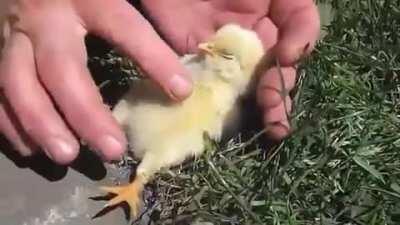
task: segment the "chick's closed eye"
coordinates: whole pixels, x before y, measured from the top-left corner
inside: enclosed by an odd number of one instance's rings
[[[222,48],[216,44],[212,42],[207,42],[209,43],[200,43],[198,47],[200,50],[202,52],[207,55],[209,55],[213,57],[221,57],[228,60],[233,60],[234,58],[234,54],[226,48]]]
[[[226,50],[222,50],[220,55],[222,55],[220,56],[228,60],[232,60],[234,59],[234,55],[231,53],[230,53]]]

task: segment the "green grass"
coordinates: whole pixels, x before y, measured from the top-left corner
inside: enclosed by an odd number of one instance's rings
[[[181,167],[160,174],[160,178],[148,188],[156,194],[156,198],[148,198],[149,213],[153,224],[184,224],[194,219],[216,224],[320,225],[369,225],[400,224],[400,59],[400,0],[332,0],[327,2],[336,10],[332,23],[326,28],[326,36],[320,41],[314,54],[303,62],[299,74],[298,90],[295,96],[295,107],[292,122],[296,132],[282,143],[267,149],[260,143],[261,137],[245,139],[238,136],[226,144],[209,143],[206,155]]]

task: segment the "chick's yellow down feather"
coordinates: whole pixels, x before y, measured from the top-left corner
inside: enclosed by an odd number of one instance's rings
[[[128,202],[131,208],[131,212],[136,216],[139,198],[138,197],[144,186],[160,169],[177,165],[189,157],[200,155],[204,149],[204,142],[203,138],[205,133],[212,139],[219,140],[230,113],[233,109],[238,98],[247,88],[264,53],[263,45],[254,32],[233,24],[228,24],[219,29],[213,37],[207,42],[199,45],[200,53],[195,55],[186,55],[181,58],[182,62],[192,74],[194,85],[192,95],[182,102],[173,104],[162,92],[159,87],[149,80],[141,80],[133,81],[132,86],[128,92],[114,108],[113,113],[115,117],[125,130],[133,152],[141,161],[136,171],[136,178],[132,183],[124,187],[107,187],[102,189],[118,195],[108,205],[112,205],[124,201]]]

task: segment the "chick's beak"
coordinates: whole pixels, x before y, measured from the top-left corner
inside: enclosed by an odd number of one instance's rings
[[[200,43],[198,46],[198,47],[201,51],[202,52],[206,54],[213,55],[214,55],[214,53],[209,43]]]

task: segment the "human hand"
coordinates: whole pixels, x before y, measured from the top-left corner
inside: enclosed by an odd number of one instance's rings
[[[186,70],[179,64],[178,57],[160,38],[145,19],[131,6],[124,0],[57,0],[8,0],[8,15],[4,32],[6,37],[0,65],[0,86],[3,94],[0,103],[0,130],[22,155],[30,155],[38,149],[43,149],[46,154],[57,163],[66,164],[75,159],[79,150],[78,138],[84,140],[106,160],[118,159],[125,149],[126,143],[125,135],[113,117],[108,107],[104,105],[96,86],[92,79],[86,66],[87,57],[84,42],[85,35],[89,32],[97,34],[114,44],[130,57],[154,80],[159,84],[172,99],[181,100],[191,93],[191,83],[186,77]]]
[[[264,123],[267,128],[267,133],[272,139],[281,140],[290,133],[290,126],[287,116],[291,110],[291,98],[286,94],[282,98],[282,93],[288,93],[295,87],[296,73],[296,64],[301,57],[311,52],[319,35],[320,27],[320,21],[317,7],[312,0],[231,0],[162,0],[142,0],[143,8],[169,44],[180,54],[197,52],[197,44],[204,41],[214,33],[218,28],[227,23],[238,23],[245,27],[254,29],[263,41],[265,49],[271,52],[280,62],[283,80],[277,67],[270,68],[261,76],[257,90],[257,101],[264,111]],[[284,86],[281,81],[284,80]]]

